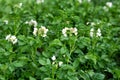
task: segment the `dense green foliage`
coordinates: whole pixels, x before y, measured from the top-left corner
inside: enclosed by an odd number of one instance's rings
[[[78,0],[45,0],[43,3],[37,4],[35,0],[0,0],[0,80],[120,80],[120,0],[111,0],[113,6],[111,7],[106,6],[106,2],[111,1],[109,0],[92,0],[89,2],[86,0],[81,0],[84,1],[80,4]],[[37,29],[44,25],[48,30],[46,37],[38,36],[33,35],[34,26],[30,26],[24,22],[29,21],[32,19],[38,22]],[[72,27],[77,28],[78,32],[77,36],[74,35],[65,37],[62,33],[62,31],[65,27],[72,28]],[[17,44],[12,44],[10,41],[6,40],[6,36],[10,34],[16,36],[17,40]],[[102,35],[99,37],[94,36],[90,38],[90,31],[93,27],[96,35],[97,30],[100,29]],[[8,22],[4,20],[8,20]],[[95,23],[93,24],[90,23]]]

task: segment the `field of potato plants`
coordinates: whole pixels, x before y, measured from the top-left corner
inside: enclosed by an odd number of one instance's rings
[[[120,80],[120,0],[0,0],[0,80]]]

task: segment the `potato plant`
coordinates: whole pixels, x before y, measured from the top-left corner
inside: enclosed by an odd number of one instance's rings
[[[0,0],[0,80],[120,80],[120,5],[120,0]]]

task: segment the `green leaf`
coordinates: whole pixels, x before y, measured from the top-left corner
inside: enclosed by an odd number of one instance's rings
[[[44,78],[44,80],[53,80],[55,79],[49,78]]]
[[[83,78],[85,80],[90,80],[90,78],[88,74],[82,70],[80,70],[79,74],[81,78]]]
[[[50,46],[62,46],[62,42],[58,39],[54,39],[50,44]]]
[[[0,53],[4,53],[5,51],[5,49],[1,48],[0,49]]]
[[[30,76],[29,79],[30,80],[36,80],[36,79]]]
[[[51,64],[51,63],[49,59],[41,58],[40,57],[39,62],[41,65],[46,65]]]
[[[6,80],[4,76],[2,75],[0,75],[0,80]]]
[[[14,61],[13,64],[15,67],[23,67],[25,64],[25,62],[23,61]]]
[[[65,54],[68,50],[64,45],[60,50],[61,55],[62,54]]]
[[[84,56],[86,57],[84,58],[92,60],[94,63],[95,65],[97,61],[97,56],[93,54],[88,54]]]
[[[105,76],[104,74],[99,73],[95,73],[92,78],[94,80],[104,80]]]
[[[75,61],[73,63],[74,68],[78,67],[80,63],[79,60],[80,59],[75,59]]]

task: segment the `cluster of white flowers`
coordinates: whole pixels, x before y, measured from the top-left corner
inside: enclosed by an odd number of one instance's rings
[[[101,37],[102,33],[101,35],[101,31],[99,27],[96,34],[96,37]],[[93,37],[94,35],[94,28],[91,28],[90,33],[90,37]]]
[[[6,40],[7,40],[13,43],[14,44],[16,44],[18,40],[17,40],[16,36],[10,34],[6,36]]]
[[[78,28],[69,28],[65,27],[62,31],[62,33],[66,38],[67,36],[68,31],[70,34],[71,37],[72,33],[75,35],[77,35],[78,34],[77,29]]]
[[[113,2],[106,2],[106,6],[105,6],[102,8],[106,11],[110,10],[108,9],[111,8],[113,4],[111,3]]]
[[[39,4],[44,2],[44,0],[36,0],[36,3]]]
[[[49,30],[45,27],[43,26],[42,25],[39,29],[35,27],[34,28],[33,35],[37,36],[37,34],[43,36],[41,37],[46,37],[48,35],[46,35],[48,31]]]
[[[37,21],[36,21],[32,19],[30,21],[26,21],[25,24],[30,24],[28,25],[36,27],[37,25]]]

